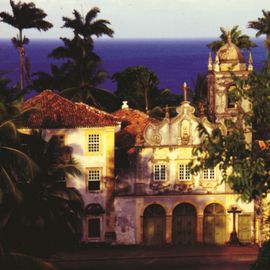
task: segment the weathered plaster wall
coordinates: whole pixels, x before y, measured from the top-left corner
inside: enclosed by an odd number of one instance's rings
[[[136,198],[118,197],[116,197],[114,202],[115,216],[115,224],[116,240],[118,244],[136,244],[136,231],[137,227],[136,224],[136,220],[141,218],[137,215],[136,202]]]
[[[242,214],[249,214],[253,221],[253,212],[254,204],[252,203],[247,204],[240,199],[238,195],[234,194],[229,195],[225,194],[207,194],[203,195],[183,195],[179,196],[175,195],[141,196],[138,196],[131,198],[127,196],[117,197],[115,200],[116,225],[117,243],[129,245],[134,244],[143,244],[143,217],[144,211],[149,205],[158,204],[164,208],[166,215],[166,242],[171,245],[172,241],[172,227],[173,211],[178,204],[187,203],[191,204],[195,207],[197,215],[197,242],[203,242],[203,224],[204,210],[210,203],[218,203],[224,207],[226,214],[226,233],[225,240],[226,242],[230,240],[230,233],[232,232],[233,224],[232,214],[230,214],[226,211],[233,205],[237,205],[242,210]],[[253,225],[251,222],[250,227],[252,233],[251,238],[251,242],[253,239]],[[238,222],[236,222],[236,228],[238,231]]]

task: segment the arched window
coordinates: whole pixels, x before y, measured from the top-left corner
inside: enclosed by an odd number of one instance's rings
[[[225,243],[226,235],[226,215],[224,207],[221,205],[216,203],[212,203],[207,206],[204,211],[204,220],[203,231],[204,243],[211,244],[223,244]]]
[[[236,87],[235,85],[231,85],[231,87],[230,85],[227,91],[227,108],[230,109],[236,108],[236,103],[232,97],[232,92],[235,91]]]
[[[196,242],[197,235],[196,233],[197,227],[196,225],[197,221],[197,217],[196,210],[194,206],[188,203],[181,203],[174,208],[173,212],[172,233],[172,240],[174,244],[186,245],[193,244]]]
[[[143,231],[144,243],[147,245],[163,245],[165,242],[165,211],[163,207],[157,204],[152,204],[145,209],[143,217]]]

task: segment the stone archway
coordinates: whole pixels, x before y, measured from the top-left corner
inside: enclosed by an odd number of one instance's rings
[[[203,234],[204,243],[209,244],[225,244],[226,238],[226,216],[224,207],[221,204],[213,203],[207,206],[204,210]]]
[[[166,217],[165,211],[163,207],[157,204],[152,204],[145,209],[143,216],[143,232],[144,244],[147,245],[161,245],[165,243],[165,215]]]
[[[174,208],[173,212],[172,233],[172,240],[174,244],[186,245],[190,244],[194,244],[196,241],[197,217],[196,210],[194,206],[188,203],[181,203]]]

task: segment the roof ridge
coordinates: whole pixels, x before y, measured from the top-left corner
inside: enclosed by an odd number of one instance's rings
[[[43,91],[39,94],[35,96],[24,102],[22,106],[25,108],[33,107],[37,105],[41,107],[39,112],[33,113],[29,116],[28,125],[35,127],[66,127],[107,126],[114,126],[118,125],[119,120],[113,115],[98,109],[90,106],[82,102],[74,102],[63,97],[49,89]]]

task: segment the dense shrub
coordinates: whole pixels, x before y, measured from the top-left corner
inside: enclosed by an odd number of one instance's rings
[[[257,259],[255,263],[251,265],[250,270],[270,270],[270,240],[267,241],[266,240],[260,249],[259,252]]]

